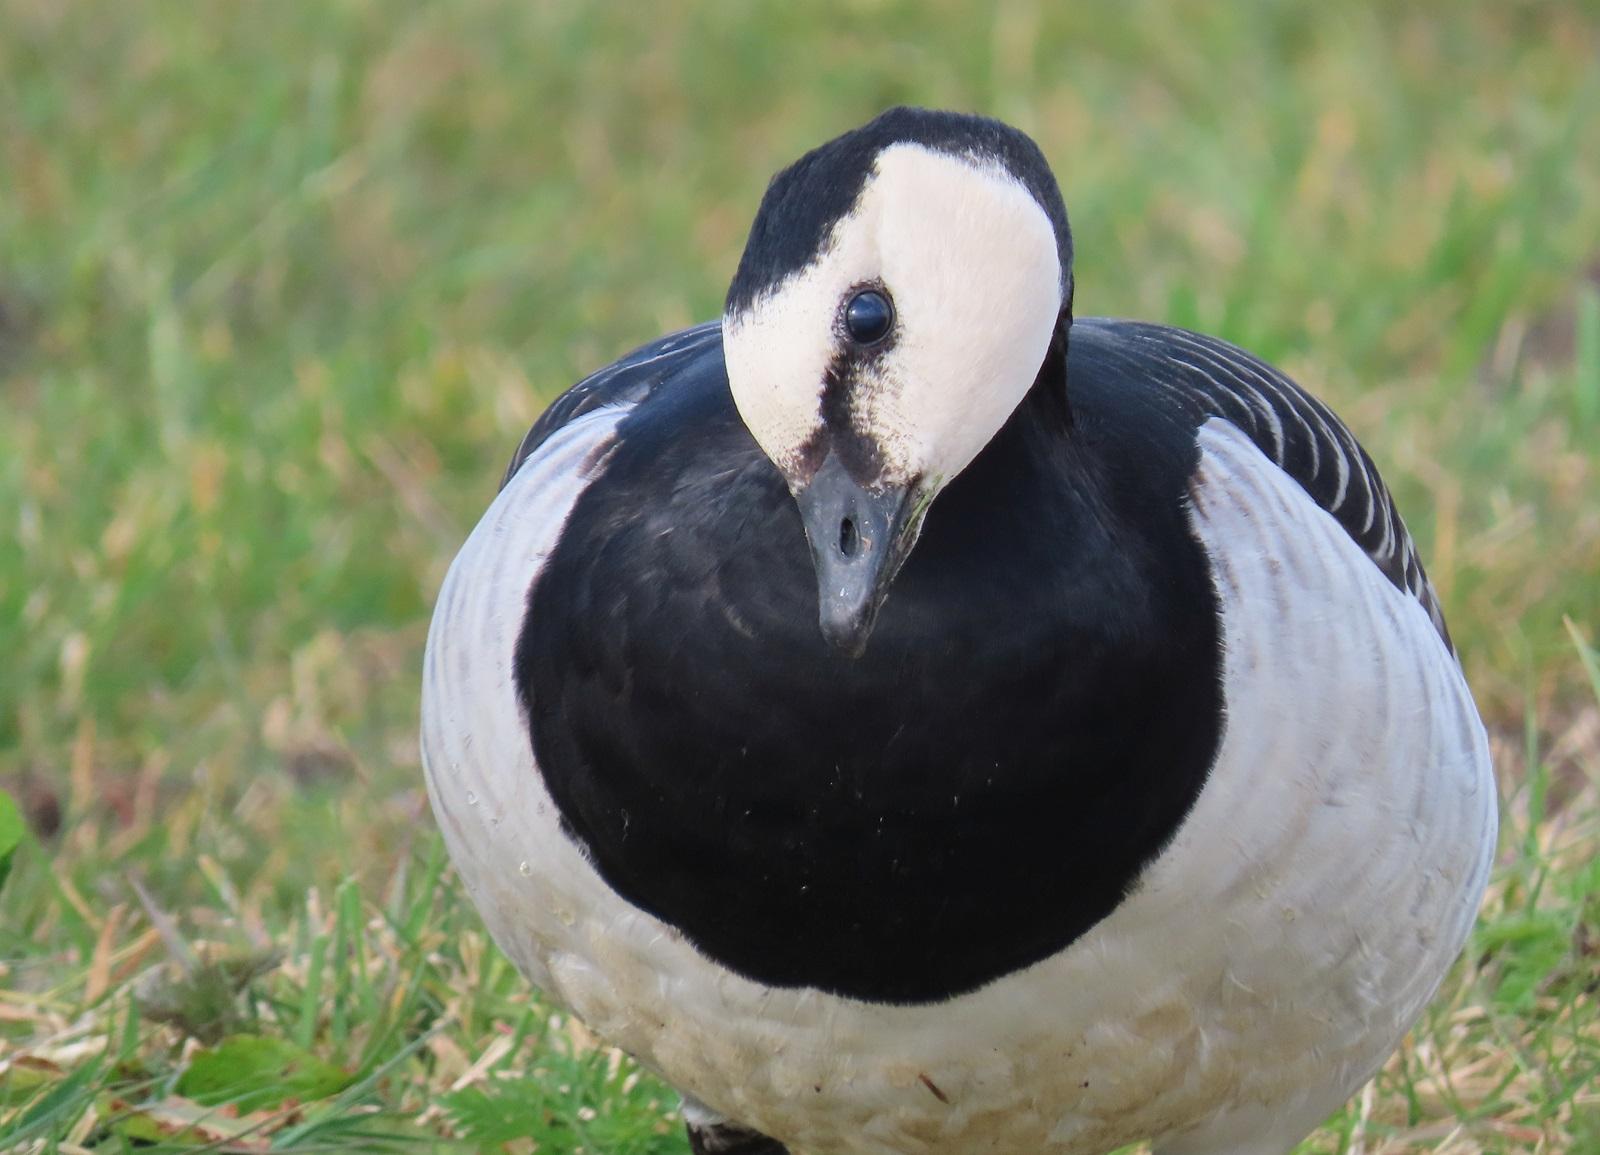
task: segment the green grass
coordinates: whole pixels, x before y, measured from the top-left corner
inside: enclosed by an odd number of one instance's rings
[[[1600,667],[1600,274],[1600,13],[1591,4],[1185,5],[715,4],[695,8],[511,4],[100,5],[0,0],[0,704],[0,779],[32,823],[0,896],[0,1150],[528,1150],[682,1154],[670,1093],[543,1006],[490,945],[444,863],[419,784],[414,712],[426,615],[443,570],[540,406],[573,379],[662,330],[714,315],[766,177],[800,151],[900,100],[985,110],[1034,132],[1061,175],[1077,235],[1079,312],[1135,315],[1213,330],[1281,364],[1339,408],[1379,461],[1423,547],[1495,739],[1507,828],[1482,927],[1424,1023],[1369,1089],[1307,1144],[1309,1152],[1600,1152]]]

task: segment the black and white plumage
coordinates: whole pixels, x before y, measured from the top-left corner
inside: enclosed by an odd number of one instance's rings
[[[425,660],[423,742],[432,802],[461,875],[497,941],[535,983],[680,1089],[697,1151],[827,1153],[1098,1152],[1147,1137],[1163,1155],[1284,1152],[1370,1076],[1421,1010],[1469,931],[1495,842],[1495,797],[1483,730],[1414,547],[1372,462],[1333,414],[1273,369],[1227,343],[1162,326],[1072,317],[1071,236],[1053,177],[1031,140],[993,121],[902,108],[814,152],[773,180],[733,284],[725,317],[642,348],[568,391],[536,424],[441,590]]]

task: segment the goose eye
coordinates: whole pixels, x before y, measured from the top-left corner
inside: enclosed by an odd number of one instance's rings
[[[894,309],[889,299],[884,293],[874,290],[864,290],[854,295],[847,304],[844,315],[844,325],[851,339],[858,344],[869,345],[881,341],[889,332],[894,322]]]

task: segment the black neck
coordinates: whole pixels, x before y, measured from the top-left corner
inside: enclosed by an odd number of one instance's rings
[[[1072,416],[1067,390],[1067,359],[1072,318],[1070,294],[1060,313],[1047,350],[1033,383],[1017,410],[1053,432],[1062,433],[1071,428]]]
[[[1093,345],[1073,384],[1079,411],[1067,407],[1069,308],[1065,308],[1032,388],[995,438],[936,500],[864,656],[854,662],[834,654],[817,633],[815,579],[794,500],[739,420],[721,373],[663,390],[623,425],[602,480],[585,489],[533,591],[515,662],[536,760],[566,829],[618,893],[685,933],[704,954],[757,981],[893,1002],[936,1002],[1054,954],[1112,910],[1182,821],[1202,786],[1220,735],[1219,636],[1209,570],[1184,518],[1187,457],[1153,438],[1193,434],[1149,415],[1121,413],[1138,392],[1094,376]]]

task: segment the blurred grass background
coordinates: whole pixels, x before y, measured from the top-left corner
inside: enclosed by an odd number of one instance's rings
[[[1479,940],[1416,1040],[1307,1150],[1599,1152],[1600,930],[1600,674],[1592,648],[1600,615],[1600,6],[1546,3],[1103,5],[896,3],[629,5],[367,3],[218,5],[0,0],[0,778],[34,829],[0,898],[0,1138],[54,1150],[272,1143],[282,1150],[430,1142],[456,1147],[682,1151],[665,1092],[540,1008],[487,943],[440,861],[414,750],[419,658],[432,594],[523,430],[567,383],[661,331],[715,315],[766,178],[802,151],[900,101],[985,111],[1032,132],[1057,168],[1078,238],[1078,312],[1133,315],[1217,332],[1280,364],[1337,408],[1377,459],[1418,537],[1495,738],[1507,810],[1506,846]],[[197,1049],[231,1033],[288,1042],[345,1074],[339,1091],[264,1100],[205,1091],[187,1075]],[[219,1114],[184,1110],[231,1099],[254,1130],[218,1139]]]

